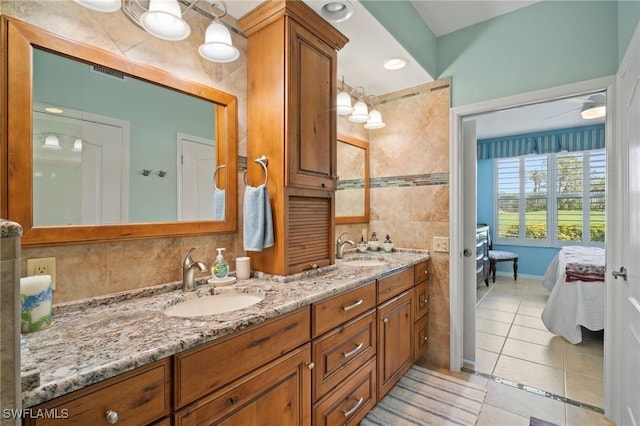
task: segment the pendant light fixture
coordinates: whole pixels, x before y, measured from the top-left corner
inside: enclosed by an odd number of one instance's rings
[[[350,116],[349,115],[349,120],[353,122],[362,123],[367,122],[370,118],[367,105],[364,101],[365,93],[364,88],[360,87],[355,87],[351,93],[357,100],[354,105],[353,110]]]
[[[211,14],[215,17],[207,28],[205,34],[205,42],[199,47],[198,51],[202,57],[210,61],[224,63],[235,61],[239,56],[239,50],[233,46],[230,32],[220,20],[228,12],[224,2],[221,0],[211,3]],[[214,12],[214,5],[218,5],[221,12],[218,13]]]
[[[204,42],[198,49],[200,55],[210,61],[223,63],[235,61],[239,56],[239,50],[233,46],[229,29],[219,20],[228,13],[224,0],[203,0],[210,5],[211,11],[210,15],[195,6],[200,0],[193,0],[183,11],[178,0],[149,0],[148,7],[144,6],[141,0],[74,0],[77,4],[95,11],[108,13],[120,10],[134,23],[155,37],[170,41],[179,41],[188,38],[191,33],[191,28],[183,17],[190,9],[195,9],[200,13],[207,16],[213,16],[213,21],[208,27],[204,36]]]
[[[337,110],[337,114],[341,116],[347,116],[353,112],[353,108],[351,102],[351,95],[345,90],[344,75],[342,78],[341,90],[337,93],[337,104],[336,108]]]
[[[59,140],[57,136],[52,134],[53,135],[50,135],[46,136],[44,144],[43,143],[42,148],[49,150],[59,150],[63,149],[61,148]]]

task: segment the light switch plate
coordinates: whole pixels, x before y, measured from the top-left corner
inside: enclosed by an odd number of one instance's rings
[[[448,253],[449,251],[449,237],[433,237],[433,248],[434,252],[444,252]]]

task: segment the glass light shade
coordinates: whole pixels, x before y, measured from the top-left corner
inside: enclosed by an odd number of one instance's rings
[[[592,119],[604,117],[606,114],[606,106],[602,105],[593,105],[589,106],[585,106],[581,112],[581,117],[584,119]]]
[[[61,148],[58,137],[54,135],[48,135],[45,139],[45,141],[43,145],[42,144],[42,148],[50,150],[60,150]]]
[[[369,120],[364,124],[364,128],[369,129],[379,129],[385,127],[386,125],[382,120],[381,114],[377,109],[373,109],[369,114],[370,116]]]
[[[354,106],[353,112],[349,117],[349,121],[361,123],[366,122],[370,119],[369,118],[368,108],[365,102],[359,100]]]
[[[147,32],[156,37],[162,39],[172,41],[185,40],[190,34],[191,30],[188,24],[182,19],[180,7],[177,0],[150,0],[149,5],[149,10],[140,16],[140,22],[142,26]]]
[[[100,12],[109,13],[118,11],[121,7],[121,0],[73,0],[78,4],[89,9]]]
[[[75,140],[74,143],[72,150],[74,152],[81,152],[82,150],[82,140],[78,138],[78,139]]]
[[[225,63],[234,61],[238,58],[240,54],[238,49],[233,46],[229,30],[221,22],[214,21],[206,28],[205,38],[205,42],[200,46],[198,50],[201,56],[206,59],[215,62]]]
[[[344,91],[340,91],[337,96],[337,114],[343,116],[349,115],[353,112],[353,108],[351,104],[351,98],[349,94]]]

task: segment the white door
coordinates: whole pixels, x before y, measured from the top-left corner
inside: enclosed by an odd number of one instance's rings
[[[180,181],[178,185],[179,194],[178,213],[178,220],[213,220],[215,211],[213,178],[216,164],[214,141],[178,133],[178,164]]]
[[[619,278],[612,284],[621,287],[618,307],[622,307],[617,326],[622,331],[617,335],[621,338],[616,346],[616,352],[622,356],[621,374],[622,380],[621,398],[622,402],[621,426],[640,425],[640,334],[640,265],[638,261],[640,257],[640,189],[640,147],[640,42],[630,46],[634,51],[626,68],[620,71],[621,123],[623,151],[628,143],[628,178],[626,196],[629,209],[622,208],[623,229],[628,231],[622,243],[622,265],[627,269],[627,280]]]
[[[477,144],[476,135],[476,123],[472,120],[464,120],[463,125],[463,133],[462,138],[464,146],[462,175],[463,189],[462,209],[464,213],[463,234],[464,249],[463,254],[463,279],[464,317],[463,340],[463,359],[467,362],[475,364],[476,354],[476,259],[476,230],[477,226],[476,183],[477,157],[475,148]]]

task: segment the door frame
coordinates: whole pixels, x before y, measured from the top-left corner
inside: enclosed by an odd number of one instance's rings
[[[620,160],[620,155],[615,138],[616,97],[615,90],[616,75],[594,79],[480,102],[451,108],[450,113],[450,310],[450,370],[460,371],[463,364],[464,287],[463,276],[463,221],[465,213],[461,207],[463,203],[463,151],[462,122],[465,117],[567,97],[582,95],[589,92],[606,91],[607,97],[607,114],[605,128],[607,163],[607,189],[605,222],[607,227],[616,222],[610,220],[612,208],[618,202],[620,195],[615,185],[615,167],[610,167]],[[605,415],[615,412],[614,389],[617,389],[617,379],[614,375],[614,333],[605,333],[604,346],[604,403]],[[621,235],[620,230],[612,229],[613,233],[607,230],[606,248],[606,265],[616,265],[620,263],[617,245]],[[605,328],[611,330],[615,322],[613,285],[609,282],[611,278],[606,276],[607,300],[605,308]]]

